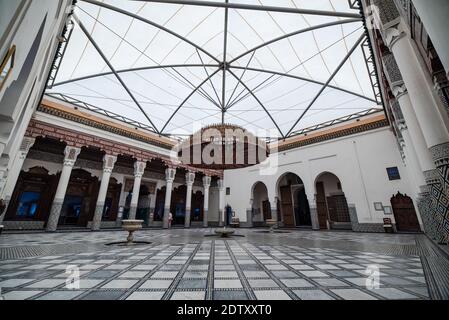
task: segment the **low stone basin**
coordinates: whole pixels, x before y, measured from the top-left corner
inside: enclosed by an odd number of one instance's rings
[[[234,229],[224,228],[217,228],[219,229],[215,229],[215,234],[219,235],[222,238],[227,238],[235,233],[235,231]]]
[[[129,232],[127,239],[127,245],[132,245],[134,241],[134,235],[133,235],[135,231],[142,229],[144,221],[142,220],[123,220],[122,223],[122,227],[124,230]]]

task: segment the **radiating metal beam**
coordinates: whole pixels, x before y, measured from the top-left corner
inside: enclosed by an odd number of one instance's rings
[[[213,55],[200,46],[191,41],[179,34],[163,26],[138,15],[111,5],[101,2],[94,0],[82,0],[82,1],[102,7],[111,10],[115,11],[141,21],[145,23],[149,24],[174,36],[191,45],[204,53],[210,57],[214,60],[219,63],[220,61]]]
[[[221,109],[219,102],[218,103],[213,100],[213,99],[204,89],[200,88],[198,91],[201,96],[210,102],[214,105]],[[175,69],[171,69],[176,73],[189,84],[192,89],[196,88],[195,87],[195,86],[192,82],[179,72]]]
[[[222,73],[223,71],[222,80],[222,124],[226,123],[225,122],[225,109],[226,87],[226,73],[227,65],[226,61],[227,57],[227,47],[228,27],[229,9],[225,7],[224,28],[224,33],[223,58],[223,62]],[[225,0],[225,4],[229,4],[229,0]]]
[[[354,18],[359,18],[362,16],[357,13],[340,12],[332,11],[326,11],[286,7],[255,5],[239,3],[234,2],[230,3],[210,1],[181,0],[180,0],[135,0],[138,1],[151,2],[169,4],[192,5],[197,6],[216,7],[232,9],[263,11],[290,13],[309,15],[329,16],[333,17]]]
[[[364,33],[357,41],[351,49],[343,59],[335,70],[320,90],[315,96],[311,102],[291,128],[288,132],[286,136],[288,137],[295,128],[298,123],[299,123],[321,95],[343,66],[350,57],[352,54],[362,42],[364,39],[366,35]]]
[[[240,77],[240,81],[238,82],[237,83],[232,93],[225,106],[226,111],[227,110],[230,102],[232,99],[237,89],[240,84],[240,82],[243,78],[246,73],[246,72],[248,69],[249,65],[251,62],[254,56],[256,51],[254,51],[251,56],[245,68]]]
[[[259,45],[241,54],[230,61],[229,63],[232,63],[236,61],[250,53],[264,47],[276,42],[280,41],[293,36],[312,31],[319,29],[330,27],[338,25],[348,24],[349,23],[362,22],[362,18],[356,18],[354,19],[340,20],[322,24],[310,27],[293,32],[284,35],[273,39]]]
[[[281,135],[282,138],[285,138],[285,136],[275,120],[274,119],[270,113],[263,104],[249,87],[235,75],[235,73],[230,70],[227,71],[236,79],[236,80],[240,82],[245,89],[250,93],[263,109],[267,114],[271,120],[274,124]]]
[[[167,65],[151,66],[135,68],[124,69],[115,71],[120,74],[124,73],[142,71],[160,69],[186,68],[195,67],[201,67],[199,68],[208,67],[219,67],[219,65],[217,64],[175,64],[171,65]],[[71,83],[90,79],[98,77],[106,76],[115,74],[110,71],[109,72],[105,72],[81,77],[59,82],[54,84],[53,87],[59,86]]]
[[[165,129],[169,123],[170,123],[173,118],[184,105],[193,95],[196,92],[207,82],[216,74],[222,69],[217,69],[194,89],[186,98],[178,107],[170,117],[163,127],[160,132],[162,134]]]
[[[217,106],[221,108],[220,101],[220,99],[218,93],[212,80],[210,78],[209,81],[215,94],[216,98],[217,98],[218,104]],[[206,66],[204,66],[204,62],[198,50],[196,50],[198,56],[200,60],[204,67],[204,70],[207,76],[211,76],[210,75],[208,71]]]
[[[158,129],[157,128],[149,117],[139,103],[132,93],[121,78],[119,74],[117,73],[112,65],[104,54],[95,41],[89,33],[83,24],[79,19],[75,13],[73,16],[75,20],[80,27],[83,32],[99,54],[118,80],[134,102],[138,107],[153,127],[156,132],[159,133]]]
[[[315,80],[303,77],[285,73],[269,70],[262,69],[258,68],[254,68],[248,67],[247,70],[257,72],[270,74],[274,75],[278,75],[283,77],[292,78],[312,83],[320,85],[324,85],[326,83]],[[355,92],[345,89],[334,86],[329,84],[328,87],[342,92],[356,96],[374,103],[378,104],[376,100]],[[245,69],[244,67],[236,66],[230,66],[231,69]]]

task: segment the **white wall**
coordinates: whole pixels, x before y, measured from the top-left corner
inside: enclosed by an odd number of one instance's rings
[[[17,153],[29,121],[39,102],[43,90],[46,84],[48,72],[52,64],[58,44],[58,37],[61,33],[66,21],[66,11],[72,0],[27,0],[21,1],[21,5],[10,4],[15,1],[0,1],[0,12],[8,12],[7,16],[9,21],[5,21],[6,30],[2,23],[2,34],[0,34],[0,61],[8,51],[14,44],[16,47],[14,67],[0,93],[0,189],[3,189],[8,170]]]
[[[258,181],[264,182],[268,189],[269,200],[273,203],[278,194],[276,187],[279,178],[288,172],[296,173],[303,181],[310,206],[315,206],[315,180],[324,172],[331,172],[339,178],[348,203],[355,205],[358,215],[359,223],[382,223],[384,217],[383,212],[374,211],[374,202],[381,202],[386,206],[390,206],[390,200],[394,193],[400,192],[410,194],[411,189],[408,176],[395,143],[394,137],[389,128],[385,127],[380,129],[292,150],[280,154],[270,155],[270,158],[279,155],[277,173],[270,175],[260,175],[258,166],[236,170],[226,171],[224,176],[225,186],[231,188],[231,194],[226,197],[226,202],[232,206],[241,221],[246,221],[246,210],[248,209],[253,185]],[[402,179],[397,181],[389,181],[386,168],[398,166]]]

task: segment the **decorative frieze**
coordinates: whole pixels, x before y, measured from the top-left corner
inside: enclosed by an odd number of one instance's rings
[[[437,167],[448,166],[449,164],[449,143],[445,143],[430,148],[431,154],[436,166]]]
[[[427,185],[431,185],[436,184],[440,182],[440,179],[438,171],[435,169],[436,170],[431,170],[423,172],[425,180]]]

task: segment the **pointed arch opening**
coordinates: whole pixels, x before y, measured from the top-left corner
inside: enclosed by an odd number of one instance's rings
[[[348,205],[345,194],[343,191],[342,185],[339,179],[335,174],[328,172],[324,172],[318,176],[315,183],[316,191],[316,202],[320,229],[352,230],[352,228]]]

